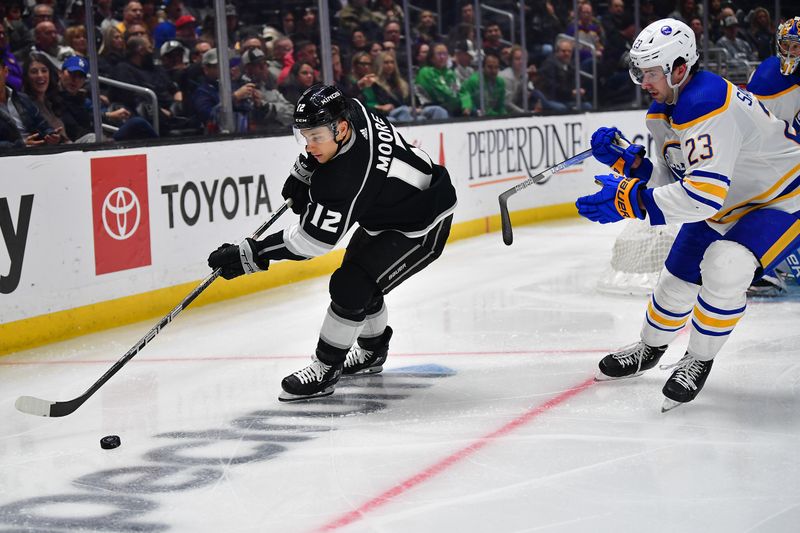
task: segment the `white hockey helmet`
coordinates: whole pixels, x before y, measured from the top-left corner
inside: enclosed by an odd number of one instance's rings
[[[671,89],[681,85],[688,76],[688,69],[686,76],[678,84],[673,85],[671,75],[676,60],[683,58],[689,70],[697,61],[699,56],[694,33],[686,24],[676,19],[666,18],[652,23],[642,30],[635,40],[630,53],[630,65],[629,72],[634,83],[641,85],[644,78],[643,70],[660,66]]]
[[[787,20],[778,26],[776,34],[776,51],[780,61],[780,70],[783,75],[790,75],[796,72],[797,68],[800,63],[800,17],[795,17]]]

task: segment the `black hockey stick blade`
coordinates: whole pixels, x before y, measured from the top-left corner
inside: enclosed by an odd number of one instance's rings
[[[553,175],[570,166],[580,163],[592,155],[592,150],[588,149],[556,165],[545,170],[534,176],[530,174],[524,155],[522,155],[526,170],[529,177],[523,181],[499,195],[499,199],[501,219],[501,227],[503,240],[506,245],[511,245],[513,242],[513,233],[510,216],[507,204],[509,198],[518,192]]]
[[[15,408],[21,412],[37,416],[52,417],[62,417],[70,414],[76,410],[145,346],[184,309],[190,305],[220,274],[220,270],[216,269],[210,274],[168,314],[164,317],[124,355],[110,368],[88,389],[81,395],[71,400],[65,401],[51,401],[29,396],[21,396],[15,402]],[[266,221],[252,234],[251,238],[258,238],[293,204],[290,198]]]

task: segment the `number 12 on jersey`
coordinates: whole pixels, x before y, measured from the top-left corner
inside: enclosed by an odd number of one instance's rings
[[[337,233],[338,229],[337,227],[341,221],[342,217],[341,213],[330,210],[319,204],[312,204],[313,208],[313,212],[311,216],[310,223],[323,231],[333,233]]]

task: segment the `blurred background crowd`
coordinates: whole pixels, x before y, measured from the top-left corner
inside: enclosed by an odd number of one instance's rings
[[[552,0],[461,2],[429,0],[400,0],[327,0],[328,20],[321,20],[318,0],[230,0],[224,6],[226,42],[220,42],[213,0],[94,0],[92,10],[93,31],[87,33],[85,0],[0,0],[0,149],[71,143],[231,133],[285,134],[290,131],[294,103],[306,88],[323,79],[323,66],[332,71],[332,81],[346,93],[395,122],[616,109],[645,106],[628,76],[627,53],[638,30],[630,0],[598,0],[577,2]],[[697,34],[699,48],[714,69],[741,84],[758,63],[775,53],[776,6],[763,6],[751,0],[709,0],[707,14],[695,0],[639,0],[638,28],[667,15],[685,21]],[[89,94],[90,47],[96,48],[99,97],[93,100]],[[220,119],[223,108],[232,108],[233,125]],[[93,123],[100,116],[103,132],[99,140]],[[227,77],[231,91],[221,91],[220,76]],[[230,96],[230,106],[221,105],[221,93]],[[227,56],[229,69],[219,69]],[[524,29],[518,19],[524,11]]]

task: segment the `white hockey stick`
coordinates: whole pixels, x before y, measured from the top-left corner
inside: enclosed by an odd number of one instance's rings
[[[75,411],[142,349],[165,327],[182,311],[192,303],[220,274],[220,269],[216,269],[210,274],[187,296],[165,316],[87,390],[81,395],[71,400],[61,402],[45,400],[30,396],[20,396],[15,403],[16,409],[24,413],[40,416],[51,417],[60,417],[68,415]],[[251,238],[259,238],[291,205],[293,200],[289,199],[266,221],[254,232]]]

